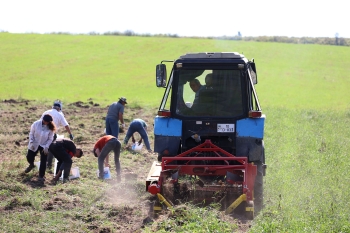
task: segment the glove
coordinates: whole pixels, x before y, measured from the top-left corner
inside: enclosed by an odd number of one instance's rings
[[[195,138],[195,140],[197,143],[201,142],[201,139],[199,135],[197,134],[195,134],[191,136],[194,140]]]
[[[72,141],[74,138],[73,134],[70,134],[69,136]]]
[[[44,148],[44,154],[47,155],[49,151],[49,149],[48,148]]]
[[[123,128],[124,130],[125,126],[125,123],[123,123],[122,125],[121,123],[121,128]]]

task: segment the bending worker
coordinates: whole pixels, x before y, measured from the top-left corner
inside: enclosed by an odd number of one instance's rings
[[[98,157],[99,179],[104,179],[104,166],[109,167],[109,154],[113,149],[114,155],[114,159],[116,168],[117,178],[117,182],[121,182],[121,175],[120,177],[121,169],[120,163],[119,159],[120,155],[121,144],[117,138],[111,135],[106,135],[102,137],[98,139],[98,140],[95,144],[93,150],[95,157]]]
[[[140,119],[134,119],[130,124],[128,130],[124,139],[124,144],[127,144],[131,136],[133,139],[133,134],[136,132],[138,132],[143,140],[144,140],[145,144],[146,147],[149,152],[152,152],[149,141],[147,133],[147,125],[144,120]],[[134,138],[133,141],[134,143]]]
[[[63,178],[63,182],[64,182],[68,181],[72,164],[72,157],[75,157],[80,158],[83,156],[83,152],[81,148],[77,148],[73,142],[71,140],[61,138],[63,139],[57,139],[50,145],[49,150],[58,161],[57,166],[57,173],[53,180],[53,181],[57,181],[61,175],[63,170],[64,171]]]

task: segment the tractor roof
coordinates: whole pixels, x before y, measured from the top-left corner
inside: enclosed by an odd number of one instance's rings
[[[236,52],[206,52],[202,53],[188,53],[184,55],[180,56],[180,59],[203,59],[207,58],[212,59],[217,59],[221,58],[226,59],[230,59],[234,58],[239,59],[245,58],[244,55],[240,54]]]

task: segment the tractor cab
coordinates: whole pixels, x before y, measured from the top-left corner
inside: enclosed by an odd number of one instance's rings
[[[155,119],[155,146],[154,151],[161,155],[175,155],[192,148],[207,139],[209,139],[215,144],[233,154],[237,153],[236,142],[240,122],[255,118],[263,119],[259,102],[254,86],[257,82],[257,75],[254,61],[249,61],[242,55],[238,53],[198,53],[194,54],[187,54],[174,61],[169,80],[166,85],[167,72],[165,63],[170,61],[164,61],[156,67],[156,74],[157,86],[166,88],[161,104],[158,111],[158,115]],[[260,134],[262,134],[263,128],[260,128]],[[260,127],[264,125],[259,124]]]

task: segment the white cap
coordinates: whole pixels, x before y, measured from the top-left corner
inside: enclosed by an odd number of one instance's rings
[[[53,104],[53,107],[59,107],[62,111],[62,102],[59,100],[55,100]]]

